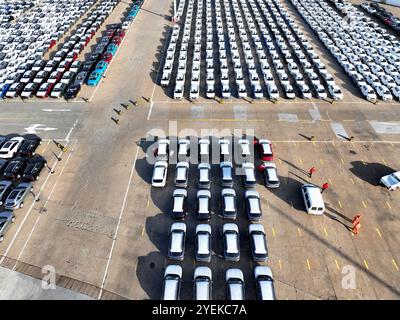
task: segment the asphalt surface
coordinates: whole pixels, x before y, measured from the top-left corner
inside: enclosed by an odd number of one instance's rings
[[[104,298],[156,299],[160,297],[163,269],[166,265],[175,263],[166,259],[168,230],[172,221],[168,214],[173,190],[174,166],[170,164],[168,184],[162,191],[150,188],[152,167],[146,160],[146,150],[152,146],[145,137],[164,134],[173,137],[212,135],[218,137],[233,133],[238,136],[245,131],[272,140],[282,187],[275,191],[266,190],[258,173],[257,189],[261,195],[264,214],[262,222],[267,233],[270,266],[274,274],[277,299],[399,299],[400,235],[400,193],[388,191],[377,185],[380,176],[400,168],[400,123],[398,103],[379,103],[375,105],[360,99],[354,87],[298,15],[291,13],[297,20],[344,92],[344,101],[332,103],[323,101],[281,100],[275,104],[267,100],[256,103],[235,99],[221,103],[203,99],[193,104],[187,101],[173,102],[156,82],[160,61],[170,25],[169,19],[172,3],[146,0],[105,78],[88,102],[6,102],[0,104],[0,134],[23,133],[37,123],[36,133],[47,140],[38,149],[55,169],[54,175],[44,171],[33,187],[41,201],[27,200],[23,209],[16,212],[16,219],[0,246],[0,265],[39,278],[41,274],[30,270],[53,264],[58,275],[72,280],[62,285],[80,293],[84,286],[93,288],[84,292],[94,298]],[[224,220],[217,215],[219,198],[218,169],[213,165],[212,203],[215,213],[210,222],[213,229],[213,259],[209,265],[213,272],[213,298],[224,299],[224,272],[228,267],[239,266],[245,275],[247,299],[255,299],[255,292],[247,231],[248,225],[243,205],[237,220],[241,235],[241,262],[225,263],[222,258],[221,230]],[[300,184],[311,179],[303,172],[314,166],[318,169],[311,181],[319,185],[328,182],[331,187],[323,193],[327,208],[325,216],[312,217],[305,214],[298,189]],[[186,245],[181,298],[192,299],[192,279],[195,266],[193,232],[189,234]],[[188,230],[193,231],[196,225],[194,197],[196,190],[196,170],[194,165],[191,169],[189,192],[189,215],[185,220]],[[349,265],[355,268],[356,284],[355,289],[344,289],[343,278],[348,272]],[[355,214],[362,214],[362,228],[356,237],[348,229]],[[244,192],[238,175],[235,179],[235,188],[240,200]],[[57,139],[68,147],[64,154],[50,140]],[[119,19],[116,11],[110,17],[110,21]],[[112,118],[120,120],[118,124]]]

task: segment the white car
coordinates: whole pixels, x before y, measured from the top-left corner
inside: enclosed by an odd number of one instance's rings
[[[179,100],[183,98],[183,86],[177,83],[175,86],[174,93],[174,99],[179,99]]]
[[[222,96],[225,100],[226,99],[231,97],[230,89],[228,84],[223,84],[222,89]]]
[[[8,159],[14,157],[20,147],[24,141],[25,139],[22,137],[14,137],[4,143],[0,150],[0,158]]]
[[[339,86],[335,85],[329,85],[328,87],[328,91],[330,95],[331,95],[334,100],[341,100],[343,99],[343,95],[341,90],[340,90]]]
[[[397,99],[398,100],[400,100],[400,86],[396,86],[391,89],[391,90],[393,97]]]
[[[261,87],[259,83],[257,83],[253,85],[253,89],[254,97],[257,99],[259,99],[263,98],[263,92]]]
[[[375,87],[376,92],[378,97],[384,101],[390,101],[394,98],[393,97],[390,91],[387,87],[382,85],[379,85]]]
[[[168,163],[165,161],[157,161],[155,164],[153,169],[152,184],[153,187],[164,187],[166,183],[167,177],[168,167]]]
[[[52,90],[50,97],[56,98],[60,98],[66,89],[67,85],[64,83],[57,83]]]
[[[190,90],[189,98],[193,101],[198,99],[199,97],[199,88],[198,84],[197,84],[193,82],[192,82]]]
[[[213,98],[215,97],[215,93],[214,84],[208,83],[207,82],[207,86],[206,97],[209,98]]]
[[[247,96],[247,93],[246,88],[244,84],[245,83],[237,83],[237,87],[238,95],[240,98],[243,98]]]
[[[244,278],[243,274],[241,270],[236,268],[231,268],[226,271],[225,279],[226,283],[226,291],[227,299],[230,300],[244,300],[245,298]]]
[[[294,99],[295,97],[295,92],[293,88],[290,84],[287,84],[283,85],[284,90],[287,98],[290,99]]]
[[[193,293],[194,291],[194,300],[212,300],[212,273],[210,268],[205,266],[198,266],[194,271],[193,284],[194,288]]]
[[[279,92],[276,86],[277,85],[267,85],[268,95],[270,99],[275,100],[279,99]]]
[[[368,101],[375,101],[377,98],[376,94],[373,88],[369,85],[364,85],[360,88],[363,95]]]
[[[399,171],[388,175],[384,176],[380,179],[380,183],[388,189],[392,191],[398,188],[400,188],[400,171]]]
[[[308,86],[304,84],[300,84],[298,85],[300,92],[301,90],[302,98],[305,99],[311,99],[312,97],[311,91],[310,90]]]

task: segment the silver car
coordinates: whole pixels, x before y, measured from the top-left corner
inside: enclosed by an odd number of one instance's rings
[[[13,223],[15,220],[15,215],[10,211],[2,211],[4,212],[0,212],[0,242],[2,242],[4,238],[6,231],[12,222]]]
[[[4,180],[0,181],[0,205],[2,205],[5,198],[7,194],[10,190],[12,185],[12,182],[7,180]]]
[[[31,183],[20,183],[16,188],[11,191],[6,200],[4,204],[5,209],[10,210],[14,210],[20,208],[22,208],[24,204],[24,200],[28,194],[29,192],[33,191],[33,188]]]

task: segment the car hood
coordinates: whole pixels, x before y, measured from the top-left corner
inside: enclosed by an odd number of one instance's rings
[[[381,182],[387,186],[387,187],[391,187],[399,183],[399,181],[397,181],[392,175],[388,175],[386,176],[385,176],[381,178]]]

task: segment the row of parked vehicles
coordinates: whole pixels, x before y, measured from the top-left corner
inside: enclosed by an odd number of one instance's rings
[[[144,0],[135,0],[133,3],[123,23],[121,24],[113,24],[108,27],[103,36],[99,39],[97,43],[85,64],[91,66],[89,70],[91,72],[87,80],[87,84],[90,86],[97,86],[100,82],[104,75],[123,40],[125,36],[126,31],[130,26],[132,22],[136,17]],[[120,1],[115,1],[115,5]]]
[[[221,216],[232,220],[236,219],[238,208],[236,192],[233,188],[233,167],[231,161],[225,161],[232,155],[231,140],[222,137],[218,142],[218,149],[221,157],[226,159],[221,164],[221,184],[223,188],[221,192]],[[189,161],[180,161],[176,166],[175,189],[173,193],[173,203],[170,216],[175,219],[185,219],[188,210],[187,191],[189,172]],[[211,219],[211,191],[211,168],[209,163],[201,162],[198,167],[197,219],[205,221]],[[254,188],[256,180],[253,162],[243,162],[246,205],[248,217],[252,221],[259,221],[262,216],[260,196]],[[196,224],[195,233],[195,260],[200,263],[210,263],[212,258],[212,241],[213,233],[211,225],[204,223]],[[185,222],[173,222],[169,230],[169,241],[167,257],[169,260],[184,261],[187,233],[187,227]],[[239,262],[241,257],[240,248],[240,236],[238,224],[225,222],[222,226],[223,250],[223,256],[226,261]],[[268,250],[265,230],[262,224],[255,223],[248,226],[251,257],[254,262],[265,263],[268,259]],[[212,272],[209,267],[203,265],[195,268],[193,281],[193,299],[198,300],[212,300]],[[182,277],[182,268],[178,265],[170,265],[165,268],[161,300],[179,300]],[[254,270],[255,274],[257,295],[259,299],[266,300],[275,299],[275,295],[272,272],[268,266],[257,266]],[[226,271],[226,299],[240,300],[245,299],[244,280],[242,270],[235,268],[231,268]],[[247,139],[239,139],[235,145],[243,157],[252,157],[251,143],[257,144],[261,159],[273,160],[272,148],[269,141],[265,139],[256,140],[252,143]],[[162,162],[168,166],[168,162],[171,151],[169,139],[163,138],[158,140],[154,155],[157,160],[153,173],[153,186],[157,181],[157,175],[163,175],[165,168],[157,167],[157,163]],[[191,142],[187,137],[176,140],[176,152],[179,157],[189,158],[192,154]],[[199,160],[210,156],[210,138],[204,137],[197,141]]]
[[[372,15],[374,16],[390,27],[395,31],[400,34],[400,19],[375,2],[370,3],[366,2],[365,2],[361,4],[361,8],[362,8]]]
[[[26,12],[14,23],[2,23],[0,26],[0,83],[4,85],[6,78],[10,81],[15,77],[12,83],[16,86],[20,83],[19,79],[26,72],[28,79],[33,80],[34,74],[27,75],[32,69],[33,64],[43,58],[44,54],[54,47],[57,41],[65,35],[71,28],[90,8],[95,2],[91,0],[86,0],[82,1],[74,0],[70,1],[62,0],[56,3],[49,0],[44,0],[38,5]],[[24,84],[18,86],[21,88]]]
[[[206,98],[215,98],[215,85],[221,83],[221,98],[230,98],[232,92],[236,91],[236,96],[242,98],[249,96],[256,98],[263,98],[265,92],[270,99],[279,99],[279,91],[273,74],[275,74],[287,98],[292,99],[296,96],[292,83],[297,87],[302,98],[310,99],[314,90],[318,98],[325,99],[329,95],[334,99],[342,99],[342,93],[309,43],[290,16],[278,1],[215,1],[207,0],[205,12],[201,0],[197,4],[197,15],[194,22],[195,27],[189,99],[196,100],[199,96],[201,77],[201,66],[204,66],[202,52],[202,33],[204,29],[204,14],[206,21],[206,55],[205,59],[206,73]],[[179,49],[179,41],[182,31],[180,25],[176,24],[173,28],[168,48],[161,80],[161,86],[174,85],[174,98],[179,99],[183,98],[187,68],[188,49],[192,48],[191,41],[193,34],[192,27],[193,1],[189,1]],[[251,89],[247,90],[245,78],[249,80]],[[172,71],[177,64],[176,75]],[[311,90],[306,82],[305,77],[311,85]],[[288,65],[287,70],[281,59]],[[233,72],[229,71],[229,66],[233,68]],[[214,3],[214,13],[211,7]],[[175,62],[177,56],[179,62]],[[215,56],[219,57],[217,62]]]
[[[16,19],[24,13],[35,5],[39,3],[40,0],[9,0],[5,1],[0,2],[0,23],[8,23]]]
[[[194,270],[193,281],[193,296],[194,300],[212,300],[212,291],[213,283],[212,272],[210,268],[205,266],[199,266]],[[165,269],[163,279],[162,300],[178,300],[180,296],[182,277],[182,267],[179,265],[168,265]],[[266,266],[255,266],[253,272],[257,296],[258,300],[275,300],[275,295],[272,272],[270,268]],[[225,271],[226,297],[229,300],[245,300],[245,285],[243,273],[239,268],[230,268]]]
[[[78,56],[84,49],[95,35],[97,31],[119,1],[116,0],[104,0],[97,4],[63,45],[64,46],[53,54],[53,58],[47,61],[42,59],[24,65],[19,68],[12,74],[7,77],[2,87],[0,97],[14,98],[18,96],[22,98],[30,98],[34,96],[41,98],[50,97],[58,98],[64,96],[67,98],[74,98],[79,92],[83,83],[87,80],[89,74],[96,66],[87,62],[83,64],[77,60]],[[51,44],[50,49],[56,44],[55,39]]]
[[[317,34],[320,39],[359,88],[363,96],[370,101],[380,100],[389,101],[395,98],[400,100],[400,44],[398,40],[374,22],[350,3],[343,4],[349,24],[327,3],[322,0],[313,1],[309,0],[291,0],[294,5],[310,26]]]
[[[39,179],[39,176],[44,167],[48,167],[47,162],[44,158],[36,153],[36,149],[41,143],[40,137],[26,137],[16,136],[9,138],[0,136],[0,241],[2,241],[9,226],[15,219],[14,211],[24,206],[24,200],[33,189],[33,182]]]

